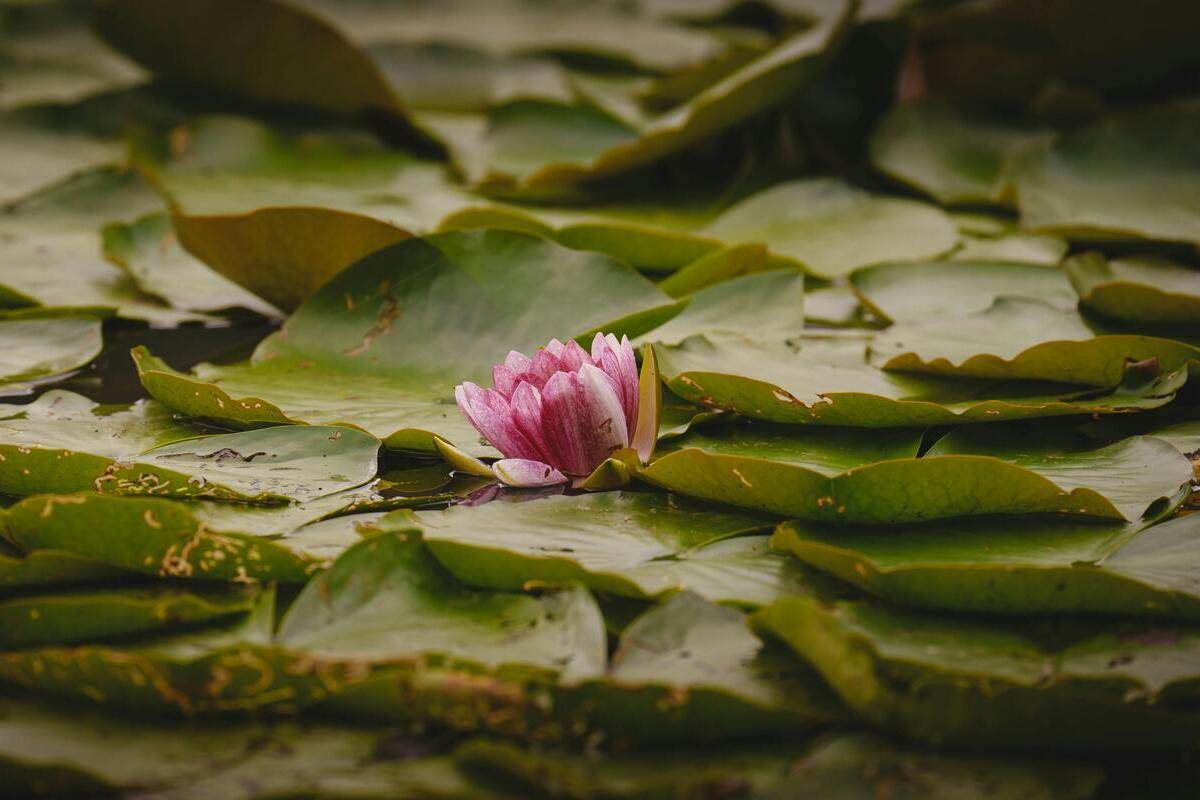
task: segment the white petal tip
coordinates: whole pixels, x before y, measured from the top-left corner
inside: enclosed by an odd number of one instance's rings
[[[496,478],[507,486],[518,488],[535,488],[556,485],[567,482],[567,478],[560,472],[551,466],[535,460],[525,459],[502,459],[492,464],[492,471]]]

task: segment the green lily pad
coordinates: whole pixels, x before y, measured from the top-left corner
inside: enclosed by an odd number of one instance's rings
[[[1109,318],[1140,324],[1193,326],[1200,324],[1200,271],[1166,259],[1151,256],[1131,257],[1109,260],[1098,254],[1090,253],[1070,258],[1063,265],[1079,296],[1081,304]]]
[[[102,258],[100,228],[115,217],[133,216],[160,208],[161,201],[138,176],[114,167],[90,170],[13,205],[0,220],[0,258],[6,267],[0,279],[0,301],[7,295],[9,305],[35,305],[78,308],[166,325],[213,318],[192,312],[175,310],[141,292],[125,273]]]
[[[803,335],[805,316],[805,280],[803,274],[788,270],[755,273],[727,280],[699,290],[690,296],[683,310],[664,324],[643,335],[639,341],[668,345],[677,344],[692,336],[700,334],[726,334],[744,337],[753,341],[781,341]]]
[[[1046,142],[1051,135],[1048,131],[1019,126],[968,114],[941,100],[927,100],[894,107],[873,132],[870,144],[871,162],[877,169],[924,192],[943,204],[987,203],[1010,205],[1012,191],[1009,172],[1012,160],[1023,151]]]
[[[874,196],[835,179],[821,178],[787,182],[756,194],[725,211],[701,232],[729,244],[764,243],[774,255],[793,261],[812,274],[825,278],[843,277],[858,268],[887,261],[928,259],[951,251],[959,242],[957,230],[949,216],[939,208],[912,200]]]
[[[1032,152],[1019,161],[1015,171],[1022,225],[1035,230],[1057,232],[1076,237],[1134,237],[1166,241],[1200,243],[1200,209],[1195,200],[1200,191],[1200,182],[1195,167],[1200,139],[1200,103],[1183,103],[1116,115],[1061,137],[1053,146]]]
[[[0,601],[0,647],[13,648],[91,642],[131,635],[151,633],[201,625],[225,618],[249,613],[254,603],[254,595],[244,590],[227,588],[200,593],[168,587],[146,587],[115,589],[87,589],[51,594],[29,595]]]
[[[140,169],[148,173],[172,205],[174,229],[183,247],[213,269],[279,308],[291,311],[333,275],[372,252],[417,232],[431,230],[441,218],[466,202],[469,195],[451,182],[445,166],[386,146],[374,136],[353,129],[325,127],[299,129],[272,128],[259,121],[236,117],[206,116],[179,127],[161,141],[146,142],[134,154]]]
[[[604,739],[619,750],[633,743],[733,740],[771,735],[786,736],[842,719],[842,709],[808,667],[774,645],[767,645],[749,628],[745,615],[733,609],[713,605],[692,593],[684,591],[636,618],[624,631],[603,681],[589,681],[562,699],[568,719],[578,713],[606,735]],[[653,730],[629,730],[630,725],[640,722]]]
[[[953,521],[911,527],[832,527],[796,522],[783,523],[773,536],[771,544],[884,600],[915,607],[959,611],[1013,614],[1080,612],[1194,620],[1200,617],[1200,559],[1195,546],[1198,519],[1192,514],[1146,528],[1146,523],[1118,524],[1020,519]]]
[[[1064,273],[1056,268],[997,261],[935,262],[886,264],[857,271],[850,276],[851,285],[867,306],[877,315],[889,322],[914,322],[951,317],[956,318],[988,310],[999,297],[1020,297],[1034,299],[1064,310],[1074,310],[1078,299]]]
[[[751,344],[741,338],[715,336],[693,337],[676,346],[654,346],[660,369],[670,389],[684,399],[711,408],[731,410],[749,417],[775,422],[868,427],[928,426],[1084,414],[1114,414],[1164,406],[1188,380],[1185,368],[1147,380],[1140,374],[1127,376],[1126,383],[1105,391],[1086,391],[1074,384],[969,380],[932,375],[885,372],[868,364],[868,340],[864,337],[809,338],[793,343]],[[1185,351],[1187,347],[1179,343],[1174,349]]]
[[[484,192],[502,196],[550,199],[578,196],[581,184],[626,173],[666,158],[727,130],[743,120],[785,101],[813,80],[844,33],[850,16],[848,4],[803,32],[793,34],[677,107],[635,126],[589,103],[559,104],[542,101],[524,101],[494,108],[483,118],[422,114],[420,123],[444,141],[461,171]]]
[[[64,553],[148,576],[246,582],[304,583],[314,573],[328,566],[339,554],[360,540],[363,532],[380,519],[381,513],[345,514],[356,498],[355,493],[338,493],[309,503],[280,507],[257,507],[205,502],[184,502],[154,498],[134,498],[95,494],[39,495],[11,506],[3,518],[9,540],[33,556],[43,552]]]
[[[1058,266],[1069,252],[1069,243],[1061,237],[1048,234],[1014,233],[991,237],[964,235],[961,246],[947,257],[953,261],[999,261],[1042,265],[1050,267]]]
[[[605,648],[602,622],[592,597],[584,590],[566,589],[536,598],[525,594],[482,591],[460,585],[436,563],[417,536],[398,532],[373,536],[347,551],[330,570],[315,578],[291,606],[280,627],[276,642],[282,647],[321,658],[355,660],[366,663],[428,658],[472,664],[478,669],[544,671],[573,678],[591,675],[603,668]]]
[[[1053,381],[1100,387],[1113,387],[1125,380],[1129,363],[1146,362],[1157,375],[1179,371],[1200,356],[1200,349],[1172,339],[1099,331],[1075,311],[1058,308],[1040,300],[1001,296],[987,310],[959,317],[948,317],[896,325],[880,334],[871,344],[872,358],[885,369],[984,378]]]
[[[87,28],[85,14],[70,12],[59,3],[57,9],[28,9],[20,18],[5,26],[5,39],[0,44],[0,109],[10,109],[39,103],[72,102],[100,92],[128,87],[143,81],[145,76],[143,72],[104,46]]]
[[[863,601],[823,602],[813,597],[784,599],[755,615],[757,627],[784,640],[823,675],[835,692],[864,719],[880,727],[928,744],[1029,750],[1148,749],[1188,749],[1195,740],[1200,724],[1195,708],[1196,667],[1200,638],[1192,629],[1143,622],[1064,625],[1056,631],[1036,623],[1008,624],[907,612]]]
[[[102,230],[104,254],[107,258],[128,272],[143,292],[160,298],[172,307],[201,312],[209,312],[240,308],[250,310],[269,317],[279,317],[279,312],[273,307],[202,264],[181,247],[171,225],[170,218],[164,214],[152,214],[128,223],[112,223]]]
[[[6,384],[43,379],[68,372],[86,364],[98,355],[102,348],[101,320],[95,316],[51,316],[39,317],[23,315],[19,318],[0,319],[0,338],[6,343],[0,354],[0,393],[7,388]]]
[[[106,582],[131,577],[131,573],[100,562],[65,551],[41,550],[30,553],[23,553],[5,543],[4,538],[0,539],[0,595],[31,589]],[[0,528],[0,537],[4,533]]]
[[[766,549],[766,533],[773,521],[753,514],[715,510],[679,497],[647,492],[611,492],[573,496],[556,496],[530,502],[493,502],[477,507],[453,506],[444,511],[419,512],[414,517],[432,554],[453,574],[470,585],[518,590],[532,582],[551,584],[579,581],[598,591],[647,600],[686,589],[713,601],[753,605],[767,604],[775,597],[804,591],[804,574]]]
[[[21,158],[6,159],[0,166],[0,205],[8,205],[80,171],[119,161],[124,151],[120,138],[71,125],[71,115],[55,107],[43,108],[35,107],[0,112],[0,142],[7,151],[22,153]]]
[[[367,483],[375,474],[379,442],[374,437],[354,429],[312,426],[286,426],[239,433],[204,435],[205,430],[179,423],[160,404],[142,401],[121,411],[106,408],[75,394],[58,391],[46,394],[30,406],[8,406],[0,423],[0,457],[0,490],[13,495],[90,490],[128,494],[203,498],[275,504],[310,500]]]
[[[598,331],[638,335],[674,312],[673,302],[632,270],[604,256],[576,251],[524,235],[500,231],[446,233],[402,241],[370,256],[331,280],[290,318],[282,331],[264,340],[248,365],[200,368],[195,378],[177,373],[143,351],[134,351],[144,385],[153,396],[179,412],[237,427],[290,422],[351,424],[380,435],[392,449],[433,452],[433,434],[483,455],[494,455],[453,404],[452,387],[463,380],[488,382],[491,367],[511,349],[528,352],[552,339]]]
[[[1034,442],[1007,448],[1003,437],[952,433],[921,458],[916,458],[920,432],[780,426],[755,423],[692,432],[665,443],[670,450],[638,473],[642,478],[667,489],[703,499],[800,518],[840,524],[890,524],[982,514],[1029,513],[1069,514],[1121,520],[1138,518],[1161,498],[1175,497],[1191,479],[1191,466],[1171,445],[1151,437],[1136,437],[1095,451],[1073,452]],[[980,484],[992,487],[981,497]]]
[[[38,692],[133,711],[184,714],[218,710],[249,710],[281,701],[280,695],[264,692],[272,682],[271,666],[259,655],[269,643],[274,622],[274,591],[263,589],[250,613],[230,624],[216,624],[194,631],[147,638],[122,643],[98,643],[70,646],[47,646],[0,652],[0,682]]]
[[[81,708],[5,697],[0,704],[0,765],[10,790],[23,797],[108,796],[135,794],[146,800],[194,800],[216,796],[232,800],[260,800],[298,792],[318,800],[330,800],[350,793],[361,800],[387,800],[401,795],[443,800],[511,797],[461,773],[450,758],[396,728],[364,728],[284,721],[197,722],[140,720]]]

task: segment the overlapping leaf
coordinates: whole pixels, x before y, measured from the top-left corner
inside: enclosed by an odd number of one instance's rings
[[[1063,267],[1079,295],[1081,304],[1109,318],[1154,326],[1169,325],[1194,326],[1200,323],[1200,271],[1182,264],[1150,256],[1106,260],[1100,254],[1088,253],[1068,259]]]
[[[943,439],[924,457],[916,458],[920,432],[779,426],[756,423],[692,432],[668,442],[669,451],[639,473],[645,479],[666,488],[703,499],[800,518],[842,524],[863,523],[890,524],[975,515],[1017,513],[1067,514],[1112,519],[1137,519],[1161,498],[1175,498],[1191,479],[1191,465],[1167,442],[1139,436],[1095,451],[1072,452],[1051,444],[1026,443],[1020,447],[1007,447],[1001,437],[950,436]]]
[[[534,502],[495,502],[476,507],[455,506],[444,511],[420,512],[415,518],[432,553],[456,576],[471,585],[518,590],[533,580],[551,584],[578,580],[597,590],[637,598],[652,598],[685,589],[711,600],[752,605],[766,604],[775,597],[804,591],[804,574],[766,549],[766,534],[772,520],[747,513],[718,511],[671,495],[625,492],[551,497]]]
[[[123,410],[109,409],[69,392],[53,391],[28,406],[7,406],[0,424],[4,438],[0,448],[0,488],[12,495],[89,490],[130,494],[202,498],[273,504],[310,500],[364,484],[375,475],[379,441],[360,431],[345,428],[288,426],[228,434],[205,435],[207,431],[177,422],[161,404],[143,401]]]
[[[159,400],[182,413],[240,427],[286,422],[349,423],[379,435],[394,449],[433,452],[433,433],[481,454],[491,454],[453,404],[452,387],[462,380],[489,381],[491,366],[512,349],[530,352],[553,337],[587,333],[603,326],[605,332],[639,334],[675,311],[670,299],[625,266],[603,256],[571,250],[521,234],[487,231],[448,233],[402,241],[368,257],[329,282],[291,317],[282,331],[262,342],[249,365],[201,368],[195,378],[177,373],[144,352],[135,353],[145,387]]]
[[[864,601],[823,601],[810,597],[781,600],[755,617],[760,628],[780,637],[817,668],[837,694],[863,718],[883,728],[931,744],[1018,749],[1063,750],[1114,747],[1136,750],[1177,746],[1196,737],[1200,719],[1195,710],[1196,658],[1200,637],[1194,629],[1145,623],[1067,625],[1055,632],[1031,622],[1024,625],[980,622],[961,617],[922,615]]]

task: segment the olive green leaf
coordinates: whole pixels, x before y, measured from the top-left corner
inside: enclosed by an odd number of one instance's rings
[[[382,662],[391,659],[418,659],[428,656],[467,662],[482,668],[499,669],[508,664],[575,677],[588,676],[603,668],[605,645],[600,614],[588,592],[571,588],[537,597],[516,593],[481,591],[462,586],[438,565],[417,537],[400,531],[371,537],[347,551],[332,568],[314,579],[294,602],[281,624],[277,640],[282,647],[320,657]]]
[[[5,25],[5,36],[0,45],[0,109],[9,109],[41,103],[69,103],[100,92],[127,87],[141,82],[145,77],[143,72],[104,46],[88,29],[82,9],[70,9],[68,4],[55,3],[43,9],[29,8]]]
[[[205,430],[179,423],[158,403],[142,401],[121,411],[100,406],[78,395],[55,390],[29,406],[0,407],[9,418],[0,420],[0,490],[13,495],[91,490],[129,494],[203,498],[274,504],[310,500],[367,483],[375,474],[379,441],[368,434],[349,428],[288,426],[236,433],[205,435]]]
[[[774,255],[796,263],[812,274],[824,278],[839,278],[858,268],[882,262],[931,258],[947,253],[960,241],[954,222],[939,208],[912,200],[875,196],[833,178],[816,178],[783,183],[753,195],[725,211],[701,232],[729,244],[764,243]]]
[[[560,702],[568,719],[577,714],[607,734],[604,739],[617,749],[633,743],[727,741],[771,735],[786,736],[842,719],[843,711],[809,667],[773,644],[767,645],[749,628],[746,617],[736,610],[711,604],[693,593],[685,592],[672,597],[636,618],[623,632],[605,678],[568,689]]]
[[[968,380],[935,375],[886,372],[868,364],[868,339],[863,335],[817,338],[810,333],[808,338],[788,343],[753,344],[741,338],[714,336],[693,337],[675,346],[654,346],[667,387],[684,399],[711,408],[732,410],[749,417],[775,422],[872,427],[927,426],[1083,414],[1121,413],[1166,405],[1188,378],[1186,368],[1147,378],[1140,372],[1130,372],[1113,388],[1097,392],[1065,384]],[[1166,348],[1186,353],[1186,345],[1174,344]]]
[[[99,641],[130,635],[152,633],[200,625],[233,616],[248,614],[254,603],[254,594],[242,588],[225,587],[204,591],[161,586],[148,586],[116,589],[83,589],[52,594],[27,595],[0,601],[0,647],[12,649],[53,644],[70,644]]]
[[[83,170],[120,161],[124,151],[123,143],[114,135],[74,124],[74,114],[56,107],[30,107],[0,112],[0,143],[6,151],[20,153],[22,157],[5,159],[0,166],[0,206],[7,206],[36,191],[47,187]]]
[[[772,545],[887,601],[922,608],[1006,614],[1034,614],[1078,612],[1185,619],[1200,618],[1200,556],[1195,553],[1197,518],[1192,514],[1146,528],[1146,522],[1122,524],[1019,518],[950,521],[917,526],[835,527],[795,521],[780,525],[772,539]]]
[[[100,228],[114,218],[128,217],[160,209],[161,201],[137,175],[114,167],[86,171],[42,192],[30,195],[0,216],[0,258],[5,266],[0,279],[0,301],[10,306],[35,305],[78,308],[166,325],[213,318],[192,312],[176,310],[141,292],[127,275],[102,257]]]
[[[645,600],[687,589],[713,601],[759,606],[778,596],[804,591],[803,573],[766,549],[766,533],[773,521],[750,513],[716,510],[676,496],[644,492],[609,492],[572,496],[561,495],[530,502],[491,502],[478,507],[452,506],[444,511],[418,512],[414,517],[432,554],[457,577],[470,585],[517,590],[532,582],[551,584],[579,581],[596,590]]]
[[[851,284],[864,303],[875,314],[888,322],[915,322],[960,317],[988,310],[999,297],[1020,297],[1038,300],[1064,310],[1075,309],[1077,297],[1065,275],[1057,268],[1021,263],[989,261],[945,261],[885,264],[856,271],[850,277]]]
[[[110,261],[126,270],[144,293],[160,298],[174,308],[205,312],[242,308],[270,317],[279,317],[279,312],[268,304],[202,264],[181,247],[171,225],[170,218],[164,214],[151,214],[127,223],[112,223],[102,230],[104,254]]]
[[[1193,326],[1200,324],[1200,270],[1155,256],[1133,256],[1110,260],[1097,253],[1086,253],[1067,259],[1064,263],[1064,269],[1078,293],[1082,305],[1109,318],[1140,324]]]
[[[682,311],[665,323],[640,337],[640,341],[666,345],[677,344],[696,334],[734,335],[754,341],[782,341],[800,336],[804,333],[805,281],[803,274],[790,270],[777,270],[740,276],[703,288],[691,295]]]
[[[1200,349],[1176,340],[1147,336],[1113,333],[1098,329],[1075,311],[1058,308],[1040,300],[1006,296],[998,298],[987,310],[959,317],[944,317],[895,325],[879,335],[871,344],[872,360],[887,370],[923,372],[984,378],[1052,381],[1100,387],[1113,387],[1125,380],[1130,363],[1144,362],[1148,372],[1163,375],[1179,371],[1200,356]]]
[[[6,543],[2,524],[0,526],[0,595],[36,588],[65,586],[119,580],[132,574],[98,561],[64,551],[42,550],[26,554]]]
[[[646,751],[603,755],[528,749],[498,740],[473,739],[456,748],[455,757],[462,766],[488,774],[500,774],[541,797],[570,797],[585,800],[632,800],[645,797],[712,798],[735,787],[746,796],[771,800],[806,797],[846,800],[878,796],[939,798],[988,797],[997,800],[1084,800],[1093,796],[1104,775],[1100,768],[1067,762],[942,754],[902,746],[866,733],[838,733],[809,740],[722,747],[719,751]]]
[[[927,100],[915,103],[895,106],[873,131],[870,143],[871,162],[877,169],[924,192],[943,204],[988,203],[1011,204],[1010,168],[1013,158],[1025,150],[1048,141],[1051,132],[967,114],[944,100]]]
[[[185,714],[217,710],[244,711],[279,702],[292,694],[267,692],[274,679],[270,664],[259,655],[269,643],[275,614],[274,591],[267,589],[260,592],[251,613],[226,624],[215,623],[199,630],[116,643],[97,643],[69,646],[49,645],[0,653],[0,682],[43,693],[135,712]]]
[[[1054,235],[1011,232],[999,236],[983,237],[964,234],[961,246],[947,257],[954,261],[999,261],[1050,266],[1057,266],[1069,252],[1069,244],[1065,239]]]
[[[955,433],[941,440],[926,456],[916,459],[920,431],[779,426],[757,423],[694,431],[664,444],[670,451],[639,472],[640,477],[665,488],[698,498],[800,518],[842,524],[890,524],[982,514],[1027,513],[1069,514],[1120,520],[1136,519],[1161,498],[1174,498],[1191,479],[1191,466],[1170,444],[1150,437],[1135,437],[1095,451],[1071,452],[1052,444],[1024,443],[1019,447],[1007,447],[1004,437]],[[993,487],[981,497],[978,486]]]
[[[0,339],[5,343],[0,352],[0,394],[11,388],[8,384],[45,379],[71,371],[88,363],[99,354],[102,348],[101,319],[92,315],[22,314],[14,318],[0,315]]]
[[[565,104],[534,100],[514,102],[493,108],[480,119],[422,113],[420,123],[444,141],[460,169],[478,187],[488,194],[549,200],[579,195],[580,184],[625,173],[672,156],[788,99],[814,79],[848,27],[850,4],[846,4],[805,31],[785,37],[776,45],[676,107],[635,126],[588,102]]]
[[[365,131],[335,126],[275,127],[243,117],[203,116],[176,128],[166,137],[141,142],[135,154],[138,167],[150,175],[171,206],[175,231],[182,246],[216,271],[284,310],[291,310],[341,269],[382,247],[417,232],[431,230],[442,217],[461,206],[469,196],[451,182],[444,165],[392,149]]]
[[[1055,750],[1184,748],[1196,738],[1200,720],[1195,710],[1196,661],[1200,638],[1194,630],[1145,622],[1064,624],[1056,630],[1046,623],[1000,623],[904,611],[864,601],[823,602],[813,597],[784,598],[755,616],[756,627],[785,641],[819,671],[842,700],[868,722],[928,744],[954,744],[958,747]]]
[[[352,492],[330,495],[311,502],[281,507],[257,507],[207,502],[185,502],[155,498],[135,498],[96,494],[40,495],[15,504],[1,517],[8,539],[35,559],[40,553],[65,554],[141,574],[173,578],[190,578],[248,583],[257,582],[305,583],[313,573],[328,566],[340,553],[360,540],[382,516],[381,512],[353,514],[353,503],[362,497]]]
[[[286,422],[349,423],[384,437],[389,448],[433,453],[435,434],[476,455],[493,455],[453,404],[452,387],[463,380],[488,382],[491,366],[512,349],[529,352],[553,338],[588,334],[596,330],[636,336],[675,312],[673,301],[632,270],[602,255],[575,251],[521,234],[500,231],[454,232],[404,240],[370,256],[335,277],[300,307],[280,332],[263,341],[249,364],[226,367],[200,367],[195,378],[176,373],[143,351],[135,352],[144,385],[153,396],[181,413],[239,427]]]
[[[395,728],[368,728],[282,721],[168,721],[139,719],[71,706],[5,698],[0,703],[0,765],[9,790],[22,797],[89,797],[135,795],[146,800],[196,800],[213,796],[236,800],[257,800],[297,793],[322,800],[330,800],[351,793],[362,800],[389,800],[398,796],[417,796],[437,800],[512,798],[460,772],[450,758],[420,739]]]
[[[1022,225],[1030,229],[1063,233],[1075,237],[1133,237],[1167,241],[1200,243],[1200,210],[1195,201],[1200,185],[1195,167],[1200,139],[1200,103],[1182,103],[1115,115],[1061,137],[1053,146],[1031,152],[1018,161],[1015,171]]]

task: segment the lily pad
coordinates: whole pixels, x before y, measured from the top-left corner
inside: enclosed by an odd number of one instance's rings
[[[733,609],[712,605],[693,593],[684,591],[641,615],[624,630],[604,681],[590,681],[563,698],[568,718],[578,713],[606,734],[605,739],[620,750],[628,743],[735,740],[769,735],[786,736],[842,719],[842,710],[810,668],[773,644],[766,644],[750,629],[745,615]],[[638,720],[653,730],[628,731],[629,724]]]
[[[1076,312],[1055,307],[1040,300],[1001,296],[985,312],[896,325],[881,334],[871,343],[872,357],[883,369],[985,378],[1052,381],[1100,387],[1114,387],[1126,379],[1129,364],[1144,363],[1151,374],[1167,374],[1180,371],[1200,356],[1200,349],[1176,340],[1147,336],[1113,333],[1098,329]]]
[[[1132,237],[1166,241],[1200,243],[1200,206],[1196,201],[1200,188],[1196,164],[1200,154],[1200,103],[1182,103],[1116,115],[1061,137],[1053,146],[1031,153],[1019,161],[1015,171],[1022,223],[1027,228],[1085,238]]]
[[[791,522],[779,526],[771,544],[884,600],[921,608],[1012,614],[1080,612],[1193,620],[1200,618],[1200,555],[1195,544],[1200,519],[1190,514],[1147,528],[1146,523],[1116,524],[1020,519],[953,521],[919,526],[846,528]]]
[[[6,343],[0,354],[0,393],[4,392],[8,384],[43,379],[68,372],[85,365],[98,355],[102,348],[101,319],[91,315],[70,316],[49,315],[42,317],[23,315],[18,318],[0,318],[0,338]]]
[[[78,308],[166,325],[212,318],[192,312],[175,310],[139,291],[130,278],[102,257],[100,228],[115,217],[133,216],[160,208],[162,203],[138,176],[117,168],[98,168],[81,174],[12,206],[0,220],[0,260],[6,265],[0,280],[0,295],[19,299],[9,305],[35,305]]]
[[[366,663],[405,659],[418,662],[425,657],[470,663],[478,669],[509,669],[539,670],[574,678],[590,675],[603,668],[605,653],[602,621],[592,598],[585,590],[567,589],[537,597],[522,594],[481,591],[461,586],[437,564],[416,535],[394,532],[371,537],[347,551],[330,570],[315,578],[294,602],[280,625],[277,641],[284,648],[327,659],[351,659]]]
[[[686,589],[713,601],[753,605],[767,604],[775,597],[804,591],[804,574],[767,550],[765,533],[773,521],[753,514],[715,510],[676,496],[643,492],[609,492],[571,496],[562,495],[531,502],[493,502],[477,507],[453,506],[444,511],[419,512],[414,517],[432,554],[457,577],[470,585],[517,590],[537,581],[552,584],[579,581],[598,591],[647,600]]]
[[[1012,160],[1026,149],[1045,143],[1052,136],[1050,132],[967,114],[942,100],[926,100],[921,102],[895,106],[879,124],[870,138],[871,163],[879,170],[924,192],[943,204],[987,203],[1009,205],[1012,196],[1010,169]]]
[[[640,477],[670,490],[713,501],[800,518],[840,524],[890,524],[985,514],[1039,513],[1068,514],[1121,520],[1138,518],[1161,498],[1174,498],[1191,478],[1190,464],[1168,443],[1140,436],[1095,451],[1073,452],[1031,442],[1020,448],[1007,448],[1002,436],[973,438],[955,433],[943,439],[924,457],[916,458],[920,432],[780,426],[757,423],[694,431],[666,443],[670,451],[639,472]],[[982,484],[991,488],[983,497],[977,489]]]
[[[0,44],[0,109],[10,109],[40,103],[67,103],[104,91],[127,87],[142,82],[146,76],[142,71],[104,46],[87,28],[85,13],[73,13],[61,3],[54,8],[26,10],[21,19],[5,25],[5,38]]]
[[[690,296],[683,310],[664,324],[642,336],[640,341],[668,345],[677,344],[692,336],[700,334],[726,334],[744,337],[753,341],[781,341],[801,336],[804,332],[805,280],[803,274],[790,270],[755,273],[735,278],[701,289]]]
[[[41,550],[31,553],[23,553],[7,544],[4,539],[0,537],[0,595],[31,589],[93,583],[99,583],[131,577],[130,573],[95,560],[64,551]]]
[[[24,797],[107,796],[132,793],[146,800],[192,800],[217,796],[231,800],[259,800],[297,792],[324,800],[352,793],[362,800],[387,800],[399,794],[441,800],[506,797],[460,772],[449,757],[394,728],[366,728],[280,721],[189,722],[141,720],[70,706],[6,698],[0,701],[0,766],[11,790]]]
[[[304,583],[314,573],[326,567],[343,551],[359,541],[363,531],[379,519],[380,513],[328,517],[345,512],[354,495],[332,495],[310,503],[275,508],[90,494],[42,495],[25,500],[11,507],[2,518],[10,540],[34,559],[41,553],[64,554],[151,576],[251,583],[259,582]]]
[[[1063,267],[1079,295],[1081,304],[1109,318],[1137,324],[1194,326],[1200,324],[1200,270],[1159,257],[1137,256],[1108,260],[1096,253],[1087,253],[1068,259]]]
[[[0,166],[0,207],[12,204],[40,189],[50,186],[77,172],[119,161],[124,151],[123,143],[115,136],[78,127],[70,122],[71,115],[53,107],[45,108],[34,107],[0,112],[0,142],[6,150],[22,153],[22,158],[7,159]]]
[[[635,127],[590,103],[560,104],[532,101],[501,105],[480,119],[444,118],[423,114],[420,122],[445,141],[459,168],[483,191],[490,194],[551,199],[578,196],[580,184],[625,173],[672,156],[729,129],[741,121],[784,102],[813,80],[846,30],[850,15],[848,4],[805,31],[791,35],[682,104]]]
[[[1001,297],[1020,297],[1038,300],[1059,309],[1074,310],[1077,297],[1065,275],[1057,268],[997,261],[935,262],[886,264],[857,271],[850,276],[851,285],[867,306],[877,315],[889,322],[921,322],[932,319],[955,318],[986,311]]]
[[[386,146],[375,137],[357,130],[334,127],[278,129],[248,118],[205,116],[175,129],[167,138],[141,146],[135,155],[139,168],[149,173],[172,207],[174,228],[182,246],[216,271],[281,309],[292,310],[337,272],[375,251],[417,232],[432,229],[443,216],[462,205],[467,193],[451,183],[445,166]]]
[[[112,223],[102,230],[104,254],[107,258],[128,272],[143,292],[160,298],[174,308],[203,312],[210,312],[241,308],[269,317],[279,317],[278,310],[205,266],[181,247],[171,225],[170,218],[164,214],[152,214],[128,223]]]
[[[645,797],[709,798],[735,787],[747,796],[779,800],[801,797],[848,798],[872,797],[882,791],[894,792],[893,797],[988,797],[997,800],[1084,800],[1092,796],[1104,774],[1098,768],[1067,763],[949,755],[902,747],[869,733],[831,734],[812,741],[725,747],[713,752],[646,752],[601,756],[550,751],[529,751],[501,741],[473,740],[456,749],[456,757],[462,765],[491,774],[497,773],[542,796],[557,796],[561,791],[585,800],[628,800]]]
[[[102,407],[78,395],[60,391],[46,394],[30,406],[8,406],[8,419],[0,419],[0,456],[0,490],[13,495],[91,490],[129,494],[204,498],[273,504],[310,500],[367,483],[375,474],[378,439],[349,428],[287,426],[229,434],[204,435],[204,430],[176,422],[162,405],[143,401],[123,410]]]
[[[1067,625],[1055,632],[1033,621],[1022,626],[908,612],[864,601],[822,602],[814,597],[781,600],[755,617],[757,627],[783,639],[822,674],[837,694],[863,718],[878,726],[925,743],[1026,750],[1151,749],[1187,749],[1196,738],[1200,720],[1195,711],[1196,661],[1200,638],[1193,629],[1142,622]]]
[[[960,247],[948,256],[952,261],[1000,261],[1042,265],[1052,267],[1059,265],[1069,251],[1069,244],[1064,238],[1049,234],[1013,233],[990,237],[964,236]]]
[[[351,424],[380,435],[392,449],[434,452],[433,434],[483,455],[494,455],[453,404],[452,387],[463,380],[486,382],[492,368],[510,349],[529,352],[555,337],[587,334],[595,330],[635,336],[675,312],[673,302],[632,270],[604,256],[571,250],[521,234],[499,231],[447,233],[405,240],[372,255],[330,280],[289,319],[282,331],[264,340],[248,365],[200,368],[195,378],[177,373],[143,351],[135,351],[143,383],[154,397],[182,413],[237,427],[293,422]]]
[[[959,243],[957,229],[948,215],[937,207],[907,199],[873,196],[836,179],[820,178],[782,183],[738,203],[719,216],[701,232],[729,244],[764,243],[774,255],[796,262],[813,275],[825,278],[843,277],[855,269],[887,261],[928,259],[947,253]]]
[[[29,595],[0,601],[0,646],[9,649],[100,641],[124,636],[180,629],[249,613],[253,606],[254,595],[244,590],[227,588],[202,593],[166,587],[91,589],[52,594]]]
[[[1113,414],[1160,407],[1169,402],[1188,379],[1186,368],[1147,379],[1141,374],[1124,375],[1125,383],[1104,391],[1087,391],[1077,385],[956,379],[944,376],[885,372],[868,364],[868,339],[843,337],[819,339],[811,337],[794,343],[751,344],[739,338],[700,335],[675,346],[654,346],[660,369],[670,389],[683,398],[707,407],[735,411],[749,417],[775,422],[866,427],[891,427],[973,423],[1081,414]],[[1186,345],[1178,344],[1173,349],[1186,351]]]
[[[122,645],[98,643],[70,646],[47,646],[0,652],[0,682],[42,693],[139,712],[186,714],[223,709],[243,711],[280,702],[281,696],[264,692],[272,677],[269,664],[258,655],[269,642],[274,621],[274,591],[262,590],[251,612],[230,624],[215,624],[199,630],[136,640]]]

